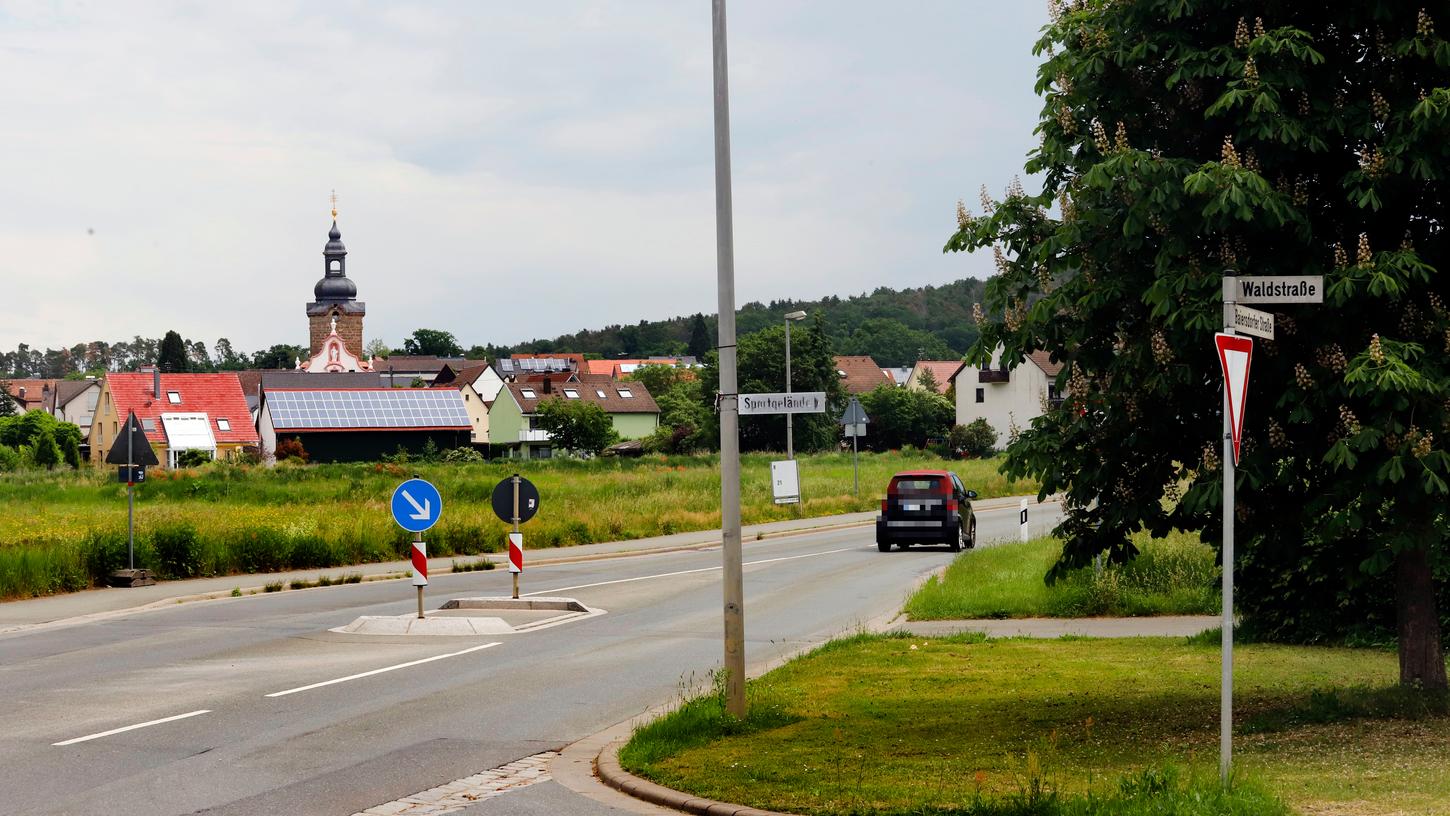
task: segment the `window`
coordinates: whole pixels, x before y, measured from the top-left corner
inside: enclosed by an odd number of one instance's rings
[[[579,399],[579,391],[571,388],[567,388],[562,391],[566,397],[570,399]]]
[[[980,387],[975,389],[975,403],[985,403],[985,389]]]
[[[218,430],[225,432],[231,431],[231,427],[229,419],[225,418],[217,418],[216,422]]]
[[[596,388],[596,393],[600,399],[606,399],[607,395],[605,391],[601,389]]]
[[[151,432],[155,431],[155,419],[145,418],[141,420],[141,424],[144,431]]]
[[[536,399],[536,394],[534,390],[530,388],[522,388],[520,391],[521,396],[531,400]]]
[[[168,391],[167,394],[168,402],[171,404],[181,404],[181,394],[177,391]]]
[[[629,399],[633,397],[632,390],[622,387],[617,389],[619,394],[621,398]]]

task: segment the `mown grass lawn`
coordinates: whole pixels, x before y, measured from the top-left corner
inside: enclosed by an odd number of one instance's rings
[[[1189,780],[1187,792],[1212,790],[1217,780],[1218,650],[1201,640],[1141,639],[990,640],[967,636],[941,640],[887,636],[860,636],[836,642],[750,683],[751,719],[739,725],[719,716],[719,699],[706,697],[639,733],[620,756],[627,768],[671,787],[719,800],[806,814],[1083,813],[1084,794],[1110,795],[1124,778],[1167,765]],[[1258,802],[1265,790],[1300,812],[1319,814],[1450,814],[1450,719],[1441,714],[1417,719],[1379,719],[1355,716],[1374,707],[1329,703],[1331,689],[1353,689],[1341,699],[1392,699],[1397,666],[1392,652],[1250,644],[1236,651],[1237,768],[1248,797]],[[1011,809],[1035,784],[1063,798],[1061,810]],[[1119,805],[1124,812],[1208,813],[1216,810],[1134,809]],[[1238,813],[1275,813],[1272,803],[1259,803]],[[1404,713],[1405,705],[1389,705],[1384,712]]]
[[[212,465],[195,470],[155,471],[137,491],[138,565],[155,569],[163,578],[340,566],[404,557],[411,538],[392,522],[387,504],[396,485],[415,472],[438,485],[445,501],[441,522],[428,533],[429,554],[444,556],[500,551],[507,527],[493,515],[488,501],[495,483],[516,471],[530,478],[541,490],[541,512],[524,527],[525,547],[536,549],[719,528],[719,457],[701,456],[458,464],[365,464],[267,468]],[[126,488],[116,483],[113,467],[75,472],[27,472],[0,475],[0,599],[82,589],[125,558]],[[742,514],[745,524],[876,509],[890,475],[902,469],[951,467],[983,497],[1033,493],[1037,485],[1008,480],[997,472],[998,460],[946,462],[927,453],[861,454],[861,495],[852,493],[852,463],[849,453],[800,456],[802,504],[776,506],[771,497],[768,454],[746,455],[742,462]],[[157,553],[169,541],[185,558]]]
[[[954,559],[942,576],[930,578],[908,601],[904,609],[911,620],[992,618],[1123,616],[1183,614],[1216,614],[1220,612],[1219,572],[1214,551],[1191,534],[1175,533],[1164,539],[1153,539],[1144,533],[1134,537],[1141,554],[1128,564],[1079,569],[1049,587],[1043,578],[1061,554],[1061,541],[1048,537],[1020,543],[1005,543],[966,552]]]

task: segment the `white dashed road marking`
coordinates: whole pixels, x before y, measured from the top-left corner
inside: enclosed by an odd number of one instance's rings
[[[118,728],[51,744],[56,747],[60,747],[88,741],[120,733],[197,716],[211,712],[209,710],[199,710]]]

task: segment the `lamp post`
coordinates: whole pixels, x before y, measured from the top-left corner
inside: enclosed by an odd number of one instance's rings
[[[791,323],[804,319],[807,315],[807,312],[798,310],[784,315],[785,325],[785,366],[787,403],[792,390],[791,365]],[[787,432],[787,458],[793,460],[793,414],[788,410],[786,414]]]

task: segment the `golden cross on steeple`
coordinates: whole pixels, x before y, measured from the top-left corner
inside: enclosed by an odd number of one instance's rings
[[[330,198],[332,207],[331,214],[335,220],[338,214],[337,205],[337,196],[334,188],[331,193]]]

